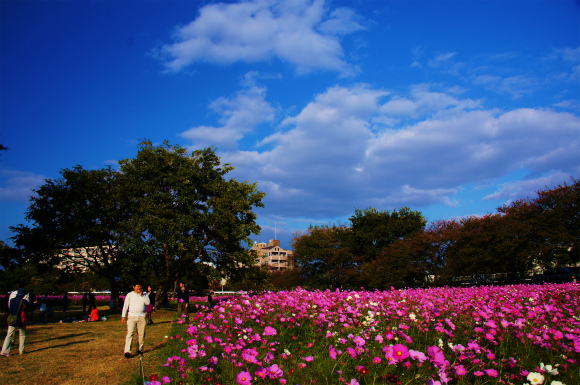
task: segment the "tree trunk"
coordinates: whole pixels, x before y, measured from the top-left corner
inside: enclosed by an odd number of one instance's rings
[[[168,300],[168,293],[172,279],[170,272],[170,263],[169,248],[164,244],[165,258],[165,275],[162,281],[159,286],[156,296],[156,308],[160,308],[160,306]]]
[[[111,295],[110,299],[114,301],[114,307],[118,308],[122,308],[121,303],[119,296],[119,286],[115,278],[116,277],[109,277],[110,288],[111,290]]]

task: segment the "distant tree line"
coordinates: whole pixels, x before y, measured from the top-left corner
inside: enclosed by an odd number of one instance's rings
[[[580,251],[578,247],[580,239],[580,182],[573,179],[571,184],[566,183],[555,188],[538,192],[538,197],[522,199],[500,207],[495,214],[437,221],[427,226],[421,213],[404,208],[390,212],[373,209],[357,210],[348,225],[313,226],[303,233],[296,234],[292,244],[295,270],[275,274],[275,283],[280,286],[304,285],[315,288],[354,288],[379,289],[454,284],[454,277],[484,274],[500,276],[502,283],[521,283],[534,267],[565,266],[580,263]]]
[[[225,178],[226,174],[234,169],[231,165],[222,163],[212,147],[190,153],[180,146],[172,146],[166,141],[157,147],[146,139],[139,144],[137,157],[120,161],[118,171],[109,167],[96,170],[88,170],[79,165],[61,171],[61,178],[45,180],[44,184],[35,190],[26,213],[26,218],[30,225],[12,226],[14,249],[2,244],[0,250],[0,263],[5,269],[0,272],[3,287],[19,279],[32,279],[40,275],[49,276],[54,286],[79,276],[80,271],[88,271],[95,281],[107,280],[114,300],[118,298],[121,283],[123,291],[130,289],[129,285],[137,278],[150,284],[161,294],[157,296],[158,305],[173,289],[177,280],[186,280],[193,288],[208,289],[208,282],[226,275],[233,280],[240,280],[253,271],[253,257],[244,246],[251,243],[251,235],[260,233],[253,208],[263,207],[262,200],[265,194],[257,190],[257,184]]]

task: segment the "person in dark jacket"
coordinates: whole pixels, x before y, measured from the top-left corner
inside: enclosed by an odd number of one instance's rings
[[[151,325],[155,322],[152,321],[152,313],[156,311],[155,304],[155,293],[152,289],[151,285],[149,285],[148,288],[147,292],[150,302],[150,304],[145,307],[147,323],[147,325]]]
[[[18,290],[11,293],[9,299],[9,310],[11,315],[18,315],[18,319],[16,325],[9,325],[2,349],[1,354],[2,356],[11,357],[10,352],[12,342],[12,338],[17,328],[19,331],[20,340],[19,347],[19,354],[24,354],[26,335],[27,316],[30,308],[30,301],[28,293],[24,288],[25,284],[20,282]]]
[[[83,296],[82,301],[83,311],[83,315],[85,315],[87,306],[88,306],[89,301],[88,294],[89,293],[85,293]]]
[[[177,291],[176,295],[177,299],[177,315],[179,319],[185,314],[185,322],[188,323],[189,321],[189,313],[188,309],[189,299],[189,290],[183,281],[179,282],[180,287]]]
[[[68,294],[69,293],[65,293],[63,297],[63,312],[66,313],[68,308],[69,303]]]

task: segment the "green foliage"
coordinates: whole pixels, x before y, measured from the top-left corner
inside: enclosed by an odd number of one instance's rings
[[[10,228],[16,235],[12,238],[17,246],[26,254],[27,261],[49,266],[57,266],[69,274],[75,274],[88,269],[109,281],[113,298],[118,298],[118,288],[115,280],[127,256],[119,247],[120,226],[128,216],[122,192],[119,188],[119,173],[109,167],[98,170],[87,170],[78,165],[71,169],[62,169],[60,179],[49,179],[35,191],[35,195],[30,198],[31,203],[26,212],[26,219],[34,224],[32,227],[21,225]]]
[[[368,278],[362,274],[365,265],[370,264],[377,259],[378,255],[390,245],[399,240],[404,239],[420,231],[425,227],[426,221],[421,213],[404,208],[392,212],[369,209],[363,210],[357,209],[354,215],[350,218],[351,226],[317,226],[309,228],[305,234],[297,234],[293,241],[294,256],[301,272],[301,278],[305,280],[307,285],[318,288],[350,288],[368,286]]]
[[[374,209],[357,210],[351,220],[351,226],[331,226],[311,227],[305,234],[297,234],[293,242],[294,252],[302,279],[307,280],[303,284],[318,288],[336,287],[343,288],[364,286],[369,288],[412,287],[453,284],[453,277],[481,274],[494,275],[502,282],[519,283],[536,267],[566,266],[580,263],[580,181],[573,180],[572,185],[564,184],[550,190],[540,191],[536,199],[523,199],[498,208],[498,213],[477,217],[473,216],[460,219],[434,222],[424,229],[425,221],[421,214],[405,208],[391,213],[378,211]]]
[[[358,208],[355,212],[355,215],[350,218],[351,225],[350,227],[352,231],[350,241],[353,253],[361,258],[365,262],[374,260],[380,252],[397,240],[404,239],[424,228],[427,222],[424,216],[418,211],[411,211],[409,208],[405,207],[391,212],[387,211],[379,211],[373,208],[369,208],[362,211]]]
[[[26,214],[31,226],[20,225],[12,228],[14,242],[25,256],[24,260],[50,268],[57,265],[61,268],[68,266],[70,274],[88,269],[109,281],[113,298],[118,298],[118,277],[125,288],[137,278],[155,286],[161,301],[178,278],[187,280],[191,286],[207,289],[209,279],[213,280],[225,275],[238,276],[237,270],[254,262],[242,244],[251,243],[250,236],[260,231],[253,208],[263,206],[262,200],[265,194],[257,190],[257,184],[226,179],[225,175],[233,169],[229,164],[222,165],[212,147],[190,153],[180,146],[170,146],[167,141],[158,147],[146,140],[139,144],[136,158],[121,160],[119,172],[108,168],[97,170],[87,170],[79,166],[61,171],[61,178],[54,180],[49,179],[36,190]]]
[[[220,159],[212,148],[193,151],[190,155],[181,146],[170,146],[168,141],[157,147],[145,139],[140,145],[136,158],[120,161],[123,189],[129,198],[130,217],[123,225],[122,246],[125,251],[133,256],[129,263],[134,266],[141,266],[160,282],[159,292],[166,293],[176,280],[187,277],[192,270],[206,270],[205,282],[208,275],[215,275],[202,266],[211,266],[225,276],[233,274],[242,266],[253,263],[243,244],[251,243],[250,234],[259,234],[260,228],[255,222],[256,214],[252,211],[254,207],[263,207],[262,200],[265,194],[257,190],[257,184],[225,179],[225,175],[234,168],[220,163]]]

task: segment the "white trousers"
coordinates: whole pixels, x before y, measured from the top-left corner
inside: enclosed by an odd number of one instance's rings
[[[6,354],[10,353],[11,345],[13,336],[17,329],[19,329],[19,335],[20,339],[19,346],[19,353],[24,355],[24,351],[26,336],[26,326],[20,327],[12,326],[8,326],[7,335],[4,342],[1,353]]]
[[[139,317],[128,317],[126,322],[127,324],[127,332],[124,351],[126,353],[130,353],[132,345],[134,331],[137,327],[138,339],[138,351],[143,351],[144,342],[146,325],[146,320],[144,315]]]

